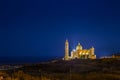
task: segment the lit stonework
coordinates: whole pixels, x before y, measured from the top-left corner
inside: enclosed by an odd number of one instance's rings
[[[83,48],[79,42],[78,45],[75,47],[77,48],[71,51],[71,55],[69,57],[69,44],[68,40],[66,40],[65,47],[65,55],[63,59],[65,60],[78,59],[96,59],[96,55],[94,53],[94,47],[93,47],[89,49],[83,49]]]
[[[68,40],[66,40],[65,45],[65,53],[64,60],[69,60],[69,44]]]

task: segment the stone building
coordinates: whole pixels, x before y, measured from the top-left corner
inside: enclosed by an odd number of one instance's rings
[[[64,60],[78,59],[96,59],[96,55],[94,53],[94,49],[95,51],[94,47],[93,47],[89,49],[83,49],[82,45],[79,43],[78,44],[76,47],[76,49],[72,50],[70,55],[69,50],[69,44],[68,40],[66,40],[65,45],[65,55],[63,59]]]

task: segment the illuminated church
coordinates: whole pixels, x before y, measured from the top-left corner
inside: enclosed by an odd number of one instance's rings
[[[83,48],[79,42],[78,45],[77,45],[75,50],[72,50],[70,53],[72,54],[69,54],[69,44],[68,40],[66,40],[65,45],[65,55],[63,59],[64,60],[78,59],[96,59],[96,55],[94,53],[94,47],[93,47],[89,49],[83,49]]]

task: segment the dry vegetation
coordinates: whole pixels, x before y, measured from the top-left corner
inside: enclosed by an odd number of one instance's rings
[[[97,80],[95,79],[100,80],[120,80],[120,60],[114,59],[102,59],[100,60],[77,60],[67,61],[63,61],[59,60],[55,62],[48,62],[39,64],[31,65],[24,66],[23,68],[14,70],[4,71],[0,73],[2,76],[3,74],[5,78],[6,76],[6,80],[11,80],[12,77],[12,80]]]

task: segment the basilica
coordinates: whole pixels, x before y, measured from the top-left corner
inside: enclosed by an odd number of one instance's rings
[[[65,45],[65,54],[63,60],[67,60],[76,59],[96,59],[96,55],[94,53],[94,49],[95,51],[94,47],[93,47],[89,49],[83,49],[83,48],[79,42],[78,45],[77,44],[76,49],[72,50],[69,54],[69,44],[68,40],[66,40]],[[71,54],[70,55],[70,53],[71,53]]]

